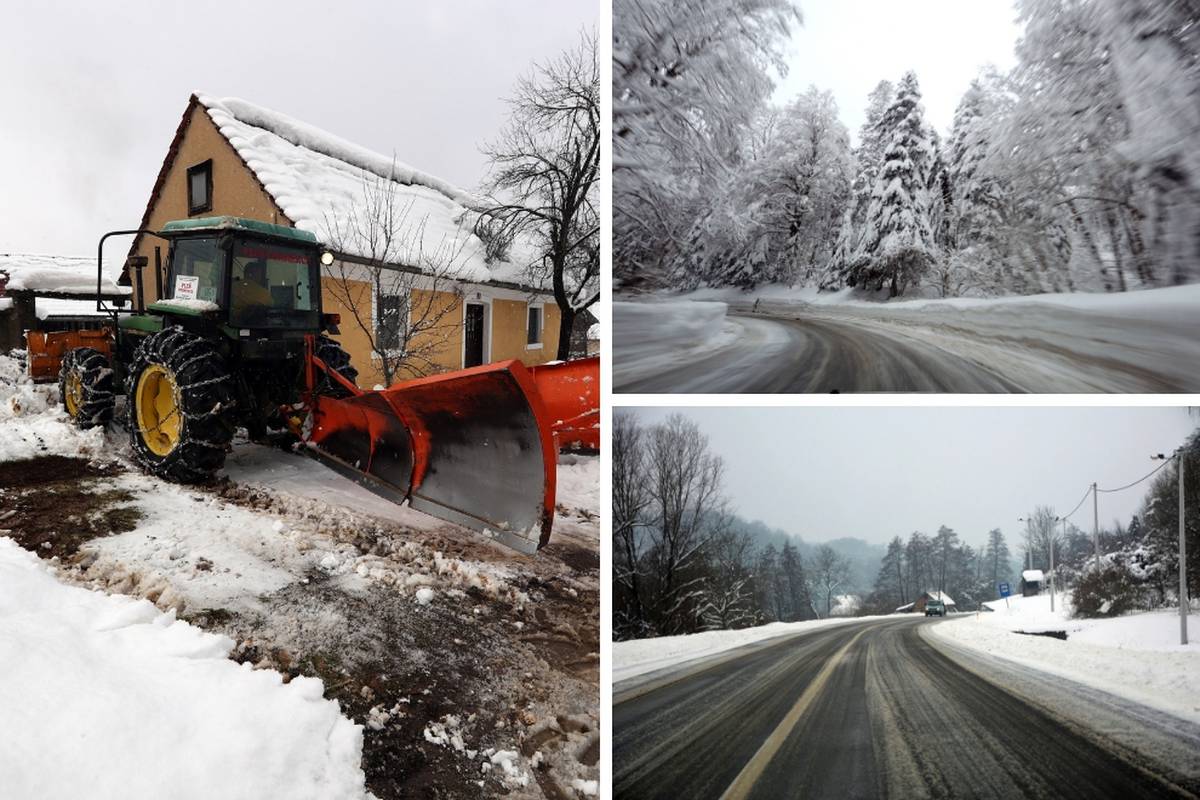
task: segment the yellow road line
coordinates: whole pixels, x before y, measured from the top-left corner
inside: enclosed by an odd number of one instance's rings
[[[857,634],[844,646],[830,658],[777,727],[768,737],[723,794],[720,800],[742,800],[747,797],[771,760],[782,746],[792,731],[824,687],[829,677],[839,664],[845,654],[869,628],[865,628]]]

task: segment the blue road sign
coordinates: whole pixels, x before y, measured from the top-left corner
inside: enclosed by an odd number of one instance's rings
[[[1010,585],[1007,583],[1001,583],[997,585],[1002,598],[1006,598],[1011,595]]]

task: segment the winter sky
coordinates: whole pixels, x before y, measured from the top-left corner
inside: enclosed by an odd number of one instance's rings
[[[0,53],[0,171],[0,251],[76,255],[92,253],[102,232],[138,225],[160,165],[192,91],[240,97],[285,113],[470,189],[476,188],[487,166],[477,146],[495,137],[506,117],[505,97],[534,60],[543,61],[576,44],[580,30],[598,25],[597,0],[455,0],[451,2],[294,0],[288,3],[189,3],[178,0],[127,0],[98,3],[46,0],[5,5],[6,38]]]
[[[817,541],[852,535],[877,544],[919,530],[932,535],[943,524],[955,529],[967,544],[978,545],[991,528],[1001,527],[1014,551],[1024,525],[1016,520],[1037,505],[1051,505],[1059,514],[1070,512],[1094,480],[1103,489],[1124,486],[1162,464],[1149,458],[1152,453],[1171,453],[1200,422],[1182,408],[853,408],[809,408],[741,408],[637,409],[642,422],[658,422],[677,410],[696,421],[726,464],[726,490],[739,514]],[[1100,495],[1099,519],[1102,526],[1118,519],[1126,525],[1148,489],[1149,481],[1123,492]],[[1090,498],[1070,520],[1089,533],[1093,524]]]
[[[788,46],[788,76],[778,82],[773,100],[782,105],[811,85],[833,92],[841,117],[855,142],[864,117],[869,93],[882,78],[896,83],[906,70],[915,70],[922,91],[927,117],[941,134],[949,129],[956,105],[981,67],[991,64],[1004,71],[1015,64],[1014,46],[1020,33],[1012,0],[922,0],[918,2],[896,2],[892,0],[799,0],[805,24],[794,30]]]

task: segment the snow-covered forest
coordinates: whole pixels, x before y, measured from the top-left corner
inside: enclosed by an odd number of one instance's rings
[[[1040,505],[1024,515],[1024,530],[1006,535],[1001,527],[967,533],[940,524],[934,534],[917,531],[893,537],[882,555],[870,556],[870,544],[847,552],[844,539],[815,546],[735,515],[724,485],[724,463],[694,421],[679,413],[648,427],[627,410],[613,415],[613,635],[616,640],[674,635],[815,619],[841,614],[888,614],[930,590],[945,592],[962,612],[999,597],[996,584],[1007,581],[1017,593],[1021,570],[1028,568],[1050,573],[1050,548],[1054,547],[1054,574],[1058,591],[1068,593],[1075,613],[1085,616],[1106,616],[1178,605],[1178,458],[1169,460],[1143,479],[1122,487],[1099,487],[1099,491],[1145,491],[1140,510],[1128,522],[1114,521],[1099,529],[1099,569],[1094,559],[1091,489],[1073,510]],[[1200,428],[1179,451],[1184,460],[1189,596],[1200,595]],[[931,496],[932,514],[936,514],[936,496]],[[872,577],[865,581],[858,575],[869,570]]]
[[[613,260],[617,289],[782,285],[856,290],[864,296],[982,297],[1051,292],[1115,292],[1200,282],[1200,24],[1200,7],[1192,0],[1015,0],[1014,13],[1024,27],[1010,71],[982,69],[960,100],[950,130],[936,131],[924,115],[919,74],[880,75],[854,144],[831,94],[815,85],[782,105],[772,103],[773,77],[786,73],[785,44],[803,20],[800,4],[786,0],[614,0],[614,123]]]

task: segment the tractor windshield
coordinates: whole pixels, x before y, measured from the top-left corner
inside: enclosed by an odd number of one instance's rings
[[[251,240],[236,243],[233,251],[230,315],[230,324],[237,327],[256,328],[303,328],[315,330],[319,326],[317,298],[315,294],[319,289],[315,274],[315,260],[310,250]]]
[[[215,237],[179,239],[175,244],[172,259],[172,282],[167,288],[170,298],[178,300],[196,300],[222,304],[224,287],[223,254],[219,249]]]

